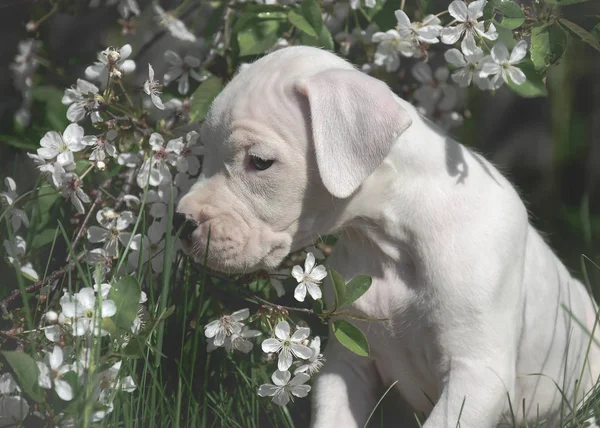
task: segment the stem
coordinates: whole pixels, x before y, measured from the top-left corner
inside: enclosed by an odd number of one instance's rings
[[[128,102],[128,103],[131,107],[131,108],[135,109],[135,107],[129,95],[125,89],[124,85],[123,85],[122,81],[119,81],[119,85]]]
[[[55,2],[52,7],[50,11],[37,21],[36,20],[35,26],[38,27],[45,21],[49,18],[55,13],[57,12],[58,8],[58,2]]]
[[[400,10],[404,10],[405,4],[405,0],[401,0]]]

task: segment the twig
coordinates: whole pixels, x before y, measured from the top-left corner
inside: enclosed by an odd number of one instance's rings
[[[192,268],[196,270],[202,270],[202,272],[213,278],[221,280],[237,286],[242,285],[250,280],[254,279],[254,275],[243,275],[234,280],[226,276],[210,271],[203,266],[196,263],[191,263]],[[283,310],[306,313],[311,315],[320,316],[316,312],[311,309],[303,308],[298,308],[277,304],[264,299],[256,295],[248,290],[242,289],[243,292],[250,297],[264,304],[279,310]]]
[[[24,290],[28,293],[32,293],[37,291],[46,285],[57,280],[72,270],[76,265],[76,264],[84,259],[86,253],[82,253],[75,260],[70,262],[62,268],[55,271],[43,280],[37,282],[29,286]],[[16,300],[22,296],[20,290],[14,290],[13,293],[3,300],[0,304],[0,314],[6,313],[13,309],[16,305]]]

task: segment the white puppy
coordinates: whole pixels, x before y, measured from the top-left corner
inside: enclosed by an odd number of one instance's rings
[[[386,318],[390,321],[360,323],[372,349],[369,358],[356,356],[331,337],[326,350],[327,363],[314,384],[313,427],[362,427],[385,387],[398,380],[395,387],[412,411],[426,416],[425,428],[457,427],[474,428],[547,420],[546,428],[557,426],[562,411],[591,388],[600,370],[600,356],[594,343],[584,368],[584,361],[595,318],[595,307],[583,285],[574,279],[530,224],[526,209],[515,189],[488,161],[447,137],[419,115],[410,104],[395,96],[384,83],[354,69],[350,64],[328,52],[308,47],[292,47],[267,55],[239,73],[214,101],[201,132],[206,149],[201,178],[180,202],[177,210],[198,225],[184,244],[189,252],[202,257],[211,227],[209,266],[229,273],[276,267],[290,252],[312,244],[318,236],[338,232],[342,236],[328,262],[348,280],[359,273],[372,276],[374,285],[351,308],[371,318]],[[332,290],[327,283],[324,295],[331,302]],[[570,403],[562,403],[558,385]],[[414,416],[397,423],[406,427]]]

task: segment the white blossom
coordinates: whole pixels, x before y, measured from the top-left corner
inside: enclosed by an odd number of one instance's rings
[[[398,9],[395,13],[398,22],[397,26],[398,32],[402,38],[414,40],[416,43],[420,42],[430,44],[434,44],[439,42],[438,38],[442,29],[441,22],[439,18],[434,15],[430,15],[426,16],[422,23],[418,22],[411,23],[409,18],[404,11]]]
[[[297,329],[291,337],[290,334],[290,327],[287,321],[280,321],[275,328],[275,334],[276,338],[271,338],[267,339],[262,342],[262,350],[267,353],[279,353],[278,364],[278,369],[282,371],[288,370],[291,366],[293,362],[293,356],[303,359],[307,359],[311,357],[314,352],[309,348],[301,343],[310,336],[310,329],[306,327],[302,327]]]
[[[457,83],[460,87],[468,87],[473,80],[479,89],[484,90],[491,89],[490,80],[481,76],[481,71],[484,60],[484,53],[478,47],[473,55],[462,54],[458,49],[452,48],[445,52],[444,56],[447,62],[457,68],[451,75],[452,80]]]
[[[149,72],[149,79],[144,82],[143,88],[145,93],[151,97],[152,102],[157,109],[163,110],[165,108],[160,98],[160,94],[161,94],[160,90],[161,86],[157,80],[154,80],[154,71],[151,65],[152,64],[148,64]]]
[[[320,350],[321,344],[320,339],[317,335],[311,342],[310,347],[312,351],[312,355],[307,362],[301,363],[298,368],[294,371],[294,375],[297,375],[299,373],[304,373],[308,372],[309,377],[319,372],[323,365],[325,360]]]
[[[65,105],[69,105],[67,112],[67,118],[72,122],[78,122],[84,118],[89,112],[92,122],[95,123],[101,121],[101,117],[97,109],[99,105],[98,101],[95,96],[99,91],[98,87],[91,83],[83,79],[78,79],[76,86],[66,89],[61,102]]]
[[[172,36],[178,39],[183,41],[194,42],[196,41],[196,37],[186,26],[182,21],[178,19],[170,12],[165,12],[163,8],[155,2],[154,6],[154,10],[158,16],[158,21],[160,25],[168,30]]]
[[[117,158],[118,154],[113,142],[118,136],[117,132],[113,130],[109,130],[106,135],[98,137],[96,136],[85,136],[82,141],[85,145],[92,148],[92,152],[88,159],[91,161],[95,161],[100,162],[105,161],[107,153],[110,157]]]
[[[21,271],[21,273],[35,281],[39,281],[39,277],[32,265],[26,258],[26,241],[19,235],[15,236],[13,241],[4,240],[3,244],[5,249],[8,261]]]
[[[485,31],[483,22],[479,22],[478,19],[483,16],[483,10],[487,2],[486,0],[479,0],[471,2],[468,6],[463,0],[455,0],[449,5],[448,10],[450,14],[458,23],[457,25],[443,28],[441,32],[441,41],[446,44],[455,44],[464,34],[464,38],[461,44],[461,49],[464,54],[473,55],[477,47],[475,39],[475,35],[491,40],[496,40],[498,37],[494,24],[490,23],[487,31]]]
[[[96,300],[97,298],[93,288],[89,287],[84,287],[71,298],[67,299],[61,299],[62,311],[65,317],[69,318],[73,329],[73,335],[78,336],[82,336],[87,334],[100,335],[106,335],[110,333],[102,328],[102,319],[109,318],[115,315],[117,309],[114,301],[105,298],[100,295],[100,305],[98,306]]]
[[[132,234],[125,231],[134,219],[130,212],[125,212],[125,215],[120,215],[115,219],[105,223],[102,221],[98,220],[102,226],[91,226],[87,232],[87,237],[90,242],[95,243],[104,243],[104,248],[109,255],[114,256],[118,256],[119,243],[125,247],[128,243]]]
[[[215,347],[224,346],[225,339],[233,334],[240,334],[244,325],[241,321],[242,321],[249,317],[249,309],[243,309],[233,313],[230,315],[222,315],[220,318],[209,323],[204,328],[205,335],[208,339],[213,338]]]
[[[47,354],[43,362],[36,362],[39,370],[38,384],[45,389],[52,389],[53,385],[58,396],[65,401],[71,401],[73,398],[73,391],[71,385],[62,378],[66,373],[72,370],[71,365],[64,363],[64,359],[63,350],[59,347],[55,345],[52,352]]]
[[[52,160],[55,158],[60,165],[66,169],[74,167],[74,157],[73,152],[77,152],[82,150],[86,147],[82,140],[84,136],[84,131],[82,127],[73,123],[67,126],[67,127],[62,135],[54,131],[47,132],[42,138],[40,142],[41,147],[37,151],[38,155],[47,160]]]
[[[482,68],[481,75],[485,77],[491,76],[492,86],[496,89],[503,85],[503,81],[507,83],[511,81],[518,85],[523,84],[526,80],[526,76],[515,64],[519,63],[525,56],[527,52],[527,42],[521,39],[514,47],[509,57],[509,51],[504,44],[500,42],[495,45],[491,51],[491,56],[485,58]]]
[[[284,406],[291,400],[293,400],[293,396],[302,398],[307,396],[311,389],[310,385],[305,385],[303,384],[311,378],[306,373],[299,373],[292,379],[289,371],[285,370],[285,371],[278,370],[273,373],[272,378],[273,384],[264,384],[259,387],[258,395],[262,397],[269,396],[273,397],[272,401],[277,405]]]
[[[313,253],[308,253],[305,262],[305,267],[303,271],[300,265],[294,266],[291,273],[294,278],[298,281],[299,285],[296,287],[294,295],[295,299],[301,302],[305,301],[306,293],[308,292],[312,298],[316,300],[322,297],[322,293],[319,284],[327,275],[326,268],[322,265],[316,265],[316,261]]]
[[[83,190],[81,187],[82,182],[78,176],[74,173],[63,173],[60,177],[60,191],[62,196],[66,199],[70,199],[77,210],[81,214],[85,213],[85,209],[83,203],[90,203],[90,198]]]
[[[7,214],[11,220],[11,224],[14,232],[17,232],[20,228],[22,224],[29,228],[29,220],[27,215],[24,210],[16,208],[15,203],[18,197],[16,182],[10,177],[6,177],[4,181],[7,189],[5,192],[0,192],[0,199],[2,199],[8,204]]]
[[[185,55],[183,59],[175,52],[171,50],[167,50],[164,54],[165,61],[171,66],[164,76],[165,85],[169,85],[173,81],[178,80],[178,92],[183,95],[187,94],[189,91],[189,77],[191,77],[198,82],[205,80],[195,69],[201,65],[201,60],[190,55]]]
[[[144,188],[148,179],[151,186],[157,186],[164,182],[172,182],[172,176],[168,166],[169,164],[175,166],[184,146],[182,137],[169,141],[165,147],[163,137],[157,133],[153,133],[150,137],[150,145],[153,151],[152,157],[146,160],[140,169],[137,176],[137,183],[140,188]]]
[[[129,265],[136,270],[141,260],[142,265],[150,261],[152,269],[155,273],[162,273],[164,266],[164,258],[162,254],[165,246],[165,241],[163,237],[166,231],[166,218],[161,221],[154,221],[147,231],[147,235],[137,234],[132,239],[131,248],[132,250],[128,258]]]

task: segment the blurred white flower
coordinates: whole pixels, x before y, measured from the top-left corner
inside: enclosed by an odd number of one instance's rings
[[[97,390],[98,398],[98,402],[103,405],[105,409],[95,411],[92,416],[92,422],[99,422],[105,418],[114,409],[112,401],[117,391],[122,391],[130,393],[136,390],[136,386],[132,377],[130,376],[123,377],[118,375],[123,361],[118,361],[114,365],[98,374],[98,385]]]
[[[59,347],[55,345],[52,352],[45,355],[44,362],[36,362],[39,370],[38,384],[45,389],[52,389],[53,385],[58,396],[65,401],[71,401],[73,398],[73,391],[71,385],[61,378],[67,373],[72,370],[69,364],[64,363],[64,359],[63,350]]]
[[[23,210],[16,208],[14,204],[18,197],[16,182],[10,177],[6,177],[4,181],[7,189],[5,192],[0,192],[0,199],[2,199],[8,204],[7,213],[8,216],[11,220],[11,224],[14,232],[17,232],[20,228],[22,224],[29,228],[29,220],[27,214]]]
[[[189,77],[191,77],[198,82],[205,80],[195,69],[201,65],[201,60],[190,55],[185,55],[183,59],[175,52],[171,50],[167,50],[164,54],[165,61],[170,65],[169,70],[165,73],[164,78],[165,85],[169,85],[173,81],[178,80],[178,92],[183,95],[187,94],[189,91]]]
[[[92,65],[87,67],[85,71],[85,76],[91,80],[98,81],[101,87],[104,88],[107,83],[109,75],[109,70],[111,73],[111,78],[121,77],[122,73],[127,74],[134,72],[136,67],[134,60],[127,59],[132,53],[131,45],[127,44],[117,50],[114,48],[108,48],[100,52],[97,57],[98,61]]]
[[[160,25],[169,31],[172,36],[178,39],[183,41],[194,42],[196,41],[196,37],[186,26],[183,22],[175,17],[171,12],[167,12],[159,5],[156,2],[154,5],[154,9],[158,17],[158,21]]]
[[[196,131],[189,131],[185,137],[185,143],[180,151],[180,155],[177,159],[176,167],[178,172],[185,172],[192,176],[196,176],[199,172],[201,166],[199,156],[204,155],[204,146],[198,143],[199,136]]]
[[[361,0],[349,0],[350,5],[351,9],[355,10],[359,8],[361,4]],[[365,3],[365,7],[369,8],[373,8],[376,4],[376,0],[365,0],[364,3]]]
[[[164,258],[162,254],[165,244],[163,237],[166,231],[166,218],[161,221],[154,221],[147,231],[147,236],[140,234],[135,235],[132,240],[131,248],[132,250],[128,258],[129,265],[136,270],[141,260],[142,265],[150,261],[152,269],[155,273],[162,273],[164,266]]]
[[[161,92],[160,93],[161,86],[160,82],[154,79],[154,71],[151,65],[152,64],[148,64],[149,72],[149,79],[144,82],[143,89],[145,93],[151,97],[152,102],[157,109],[163,110],[165,108],[160,98]]]
[[[296,288],[294,294],[295,299],[301,302],[305,300],[307,291],[314,300],[316,300],[322,297],[322,293],[319,284],[327,275],[327,269],[322,265],[316,265],[316,261],[313,253],[308,253],[305,260],[305,267],[303,271],[300,265],[294,266],[291,273],[293,277],[297,280],[299,284]]]
[[[456,88],[448,84],[449,71],[447,67],[440,67],[433,73],[431,67],[426,62],[419,62],[412,68],[412,73],[416,80],[420,82],[421,86],[414,92],[414,98],[418,103],[418,105],[424,109],[427,115],[432,115],[437,108],[448,110],[454,107],[458,99]]]
[[[50,131],[45,134],[40,141],[41,146],[37,151],[38,155],[47,160],[52,160],[56,158],[58,163],[62,166],[67,169],[74,166],[74,157],[73,152],[77,152],[82,150],[86,147],[82,140],[84,136],[84,131],[82,127],[74,123],[68,125],[63,134],[54,131]]]
[[[477,47],[473,55],[464,55],[457,49],[453,48],[446,51],[444,55],[447,62],[457,68],[451,75],[452,80],[457,83],[460,87],[468,87],[473,80],[479,89],[484,90],[491,89],[491,81],[481,76],[481,71],[483,63],[484,55],[483,51]]]
[[[253,343],[249,339],[257,337],[261,335],[261,332],[256,330],[252,330],[247,326],[243,326],[241,332],[237,333],[233,333],[225,339],[224,346],[225,350],[230,353],[234,351],[234,350],[238,350],[244,353],[249,353],[253,347]]]
[[[107,223],[99,222],[103,226],[91,226],[87,232],[87,237],[90,242],[95,243],[99,243],[104,242],[104,248],[109,255],[114,256],[118,256],[119,243],[124,246],[128,244],[131,234],[125,231],[131,223],[132,215],[124,215],[120,215],[114,220]]]
[[[242,321],[249,317],[249,309],[243,309],[228,315],[224,315],[217,319],[205,325],[204,330],[205,335],[208,339],[213,338],[215,346],[219,347],[224,345],[225,339],[233,334],[240,334],[244,325],[241,321]]]
[[[26,241],[19,235],[15,236],[13,241],[4,240],[3,244],[5,249],[8,261],[21,271],[21,273],[35,281],[39,281],[39,277],[32,265],[26,258]]]
[[[184,145],[183,146],[182,137],[169,141],[165,147],[163,137],[157,133],[153,133],[150,137],[150,145],[153,151],[152,157],[146,160],[140,169],[137,176],[137,183],[140,188],[144,188],[148,179],[150,186],[157,186],[164,182],[172,182],[172,176],[168,165],[176,165],[178,156],[180,155]]]
[[[272,401],[277,405],[284,406],[295,396],[301,398],[306,397],[311,390],[311,386],[303,384],[311,378],[306,373],[299,373],[292,379],[289,371],[285,370],[285,371],[278,370],[273,373],[272,378],[273,384],[264,384],[259,387],[258,395],[262,397],[269,396],[273,397]]]
[[[461,49],[464,54],[473,55],[477,48],[475,39],[475,35],[478,35],[489,40],[495,40],[499,37],[494,24],[490,23],[487,31],[485,31],[483,22],[478,22],[478,19],[483,16],[483,10],[487,2],[486,0],[479,0],[471,2],[468,6],[463,0],[455,0],[449,5],[448,10],[450,14],[455,20],[459,22],[456,26],[446,27],[441,30],[441,41],[446,44],[455,44],[464,34],[465,36],[461,44]]]
[[[96,296],[93,288],[89,287],[85,287],[75,294],[72,299],[61,299],[61,304],[64,316],[70,319],[74,336],[82,336],[87,334],[91,334],[95,336],[100,335],[104,336],[110,333],[102,328],[102,319],[109,318],[115,315],[117,309],[114,301],[105,298],[100,295],[100,305],[96,305]]]
[[[438,38],[442,29],[441,22],[439,18],[434,15],[430,15],[426,16],[423,22],[416,22],[412,23],[404,11],[396,9],[395,14],[398,22],[397,27],[398,32],[403,39],[411,39],[416,43],[421,42],[429,44],[434,44],[439,42]]]
[[[400,54],[407,57],[420,56],[420,48],[412,41],[401,36],[397,30],[392,29],[385,32],[376,32],[372,37],[372,42],[378,44],[374,57],[374,64],[380,67],[385,66],[387,72],[393,72],[399,69],[400,63]]]
[[[276,338],[271,338],[267,339],[262,342],[262,350],[267,353],[279,353],[278,364],[278,369],[282,371],[288,370],[293,363],[293,356],[303,359],[309,359],[312,355],[313,351],[308,347],[301,343],[310,336],[310,329],[306,327],[298,328],[291,337],[290,334],[290,325],[285,321],[280,321],[275,328],[275,334]]]
[[[299,373],[304,373],[308,372],[308,376],[312,376],[317,373],[318,373],[324,364],[325,360],[320,350],[321,344],[320,339],[317,335],[311,342],[310,347],[313,353],[307,362],[303,364],[300,364],[298,368],[294,371],[294,375],[297,375]]]
[[[85,209],[82,203],[89,203],[91,198],[81,189],[82,182],[78,176],[74,173],[64,173],[60,175],[60,191],[62,196],[66,199],[70,199],[73,204],[79,213],[81,214],[85,213]]]
[[[481,73],[483,77],[492,77],[492,84],[495,89],[499,88],[504,82],[508,83],[511,81],[518,85],[523,84],[526,80],[525,74],[515,65],[523,59],[527,52],[527,42],[521,39],[514,47],[509,57],[509,51],[504,44],[500,42],[495,45],[491,51],[491,56],[485,57]]]
[[[83,79],[78,79],[76,86],[66,89],[62,99],[62,104],[69,105],[67,112],[67,118],[72,122],[78,122],[84,118],[89,113],[93,124],[102,120],[100,114],[97,110],[99,104],[95,96],[99,90],[97,86]]]
[[[17,394],[20,390],[16,382],[10,373],[5,373],[0,376],[0,427],[18,427],[22,426],[22,422],[29,413],[29,406],[27,402],[24,398]]]

